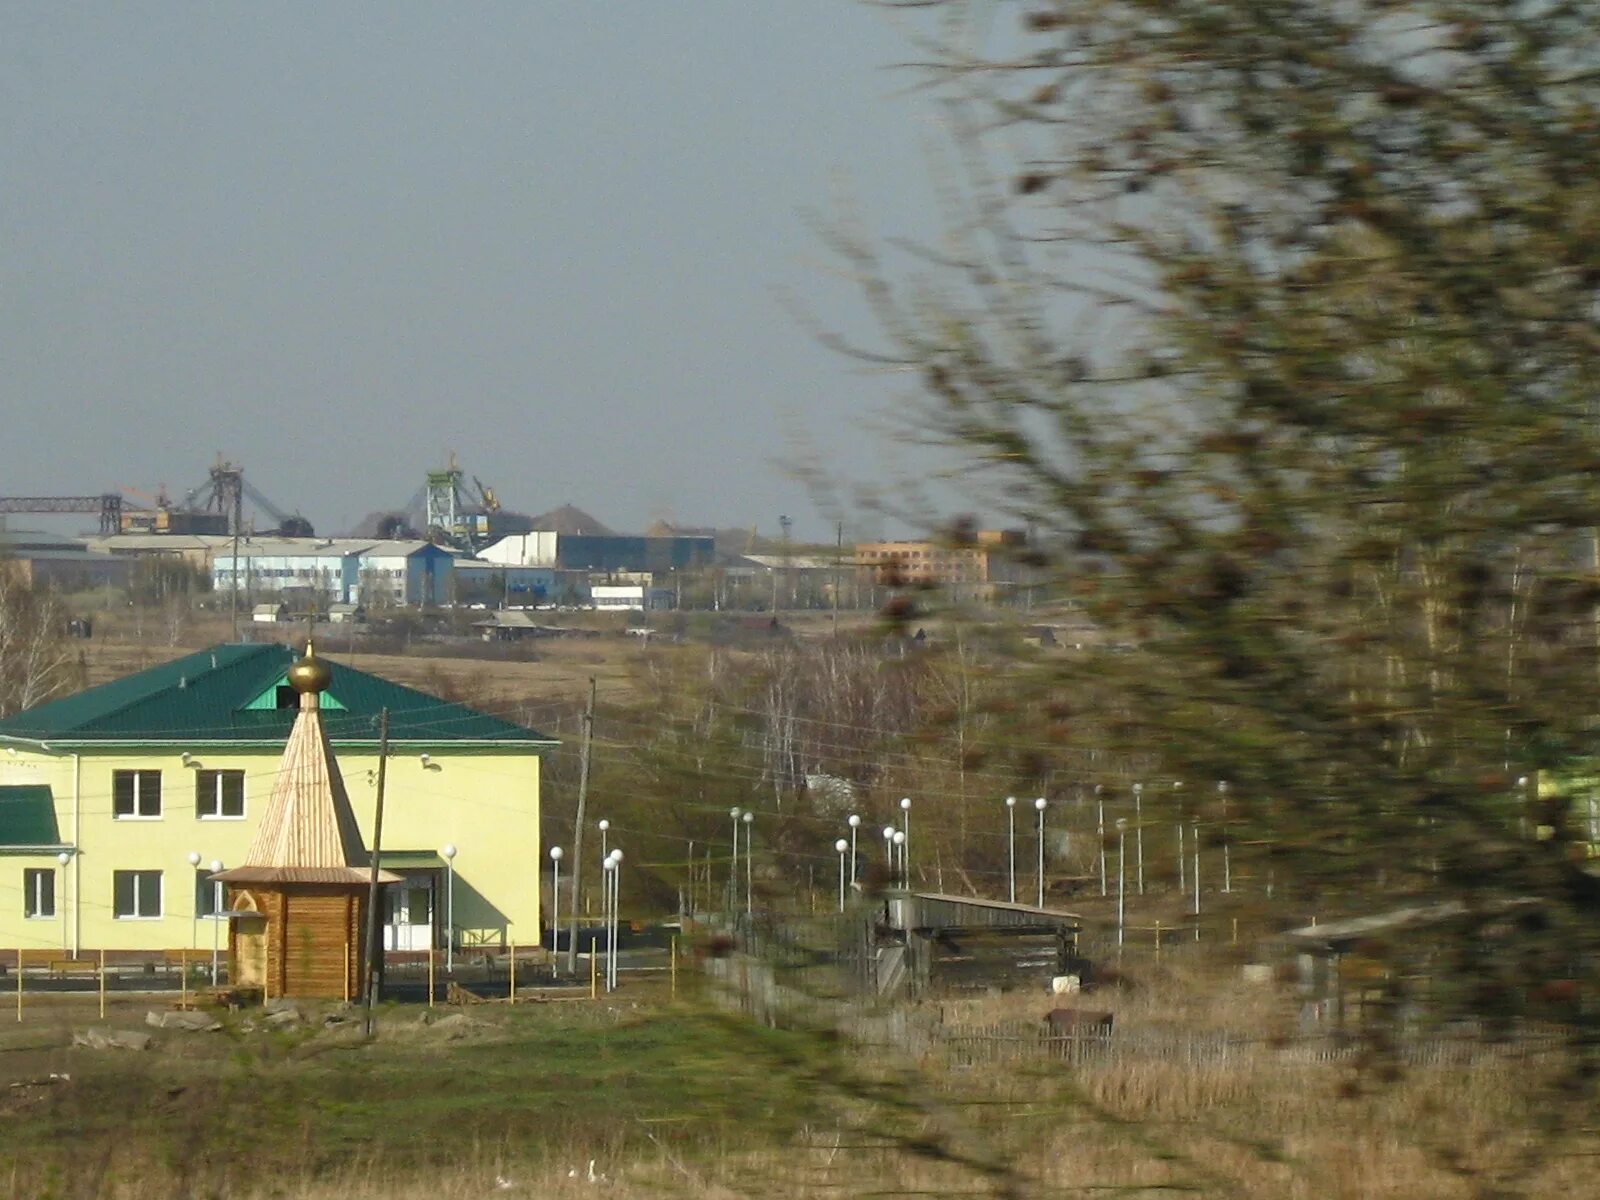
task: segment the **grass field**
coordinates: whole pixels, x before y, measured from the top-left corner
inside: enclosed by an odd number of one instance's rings
[[[808,1097],[770,1062],[793,1057],[790,1034],[747,1026],[692,1008],[639,1010],[571,1003],[474,1008],[456,1019],[460,1027],[423,1025],[421,1009],[385,1009],[376,1042],[363,1045],[355,1028],[243,1032],[236,1013],[218,1033],[159,1032],[150,1051],[71,1048],[70,1029],[96,1023],[91,1006],[81,1003],[30,1009],[28,1022],[0,1036],[0,1074],[6,1087],[0,1091],[0,1177],[15,1196],[295,1195],[360,1174],[388,1179],[486,1179],[512,1171],[558,1177],[593,1160],[613,1174],[628,1160],[666,1153],[696,1163],[733,1146],[789,1140],[808,1116]],[[147,1004],[124,1002],[110,1015],[112,1027],[137,1028]]]
[[[936,1052],[914,1063],[896,1051],[815,1032],[772,1030],[693,1004],[670,1004],[644,987],[615,1001],[473,1006],[430,1026],[421,1008],[385,1007],[377,1041],[363,1045],[355,1028],[245,1031],[261,1014],[226,1014],[227,1029],[213,1033],[161,1031],[149,1051],[73,1049],[70,1032],[97,1023],[89,1001],[40,1003],[0,1035],[0,1186],[8,1195],[68,1198],[148,1196],[302,1200],[460,1200],[498,1195],[738,1196],[981,1195],[1009,1196],[1182,1195],[1257,1200],[1588,1195],[1595,1140],[1584,1108],[1562,1130],[1549,1103],[1556,1062],[1493,1056],[1386,1077],[1361,1063],[1302,1060],[1270,1048],[1214,1063],[1162,1062],[1130,1054],[1089,1068],[1045,1060],[963,1071]],[[1183,967],[1149,973],[1137,994],[1101,996],[1132,1034],[1149,1025],[1184,1026],[1187,999],[1198,1029],[1264,1033],[1285,1018],[1286,994]],[[1036,1015],[1046,1000],[1021,994],[974,1003],[960,1018],[981,1021]],[[139,1029],[150,1000],[117,999],[109,1025]]]

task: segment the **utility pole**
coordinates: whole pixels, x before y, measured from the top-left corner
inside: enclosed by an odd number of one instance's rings
[[[779,520],[782,540],[783,584],[788,593],[788,606],[792,608],[795,603],[790,544],[790,532],[793,521],[786,515],[780,515]],[[775,598],[775,611],[778,604]]]
[[[596,679],[590,676],[587,704],[583,717],[580,776],[574,837],[572,878],[573,898],[567,969],[569,974],[575,974],[579,926],[579,899],[581,892],[583,865],[583,839],[585,823],[587,789],[589,776],[596,690]]]
[[[836,521],[836,551],[833,578],[831,613],[831,636],[836,640],[838,635],[838,620],[840,601],[840,568],[842,561],[842,543],[843,521]]]
[[[379,909],[380,886],[379,881],[389,728],[389,710],[384,706],[379,715],[379,754],[368,904],[367,939],[363,985],[365,1036],[369,1038],[373,1035],[372,1009],[379,978],[382,952],[381,939],[381,917]]]

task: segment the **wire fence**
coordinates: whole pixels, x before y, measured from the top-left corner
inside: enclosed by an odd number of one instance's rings
[[[1131,1062],[1171,1064],[1183,1068],[1240,1067],[1270,1063],[1323,1063],[1355,1060],[1369,1051],[1359,1040],[1318,1034],[1291,1038],[1251,1038],[1233,1034],[1183,1031],[1097,1029],[1063,1034],[1054,1032],[1044,1023],[1015,1022],[937,1030],[933,1041],[954,1067],[972,1067],[1057,1061],[1080,1067],[1109,1067]],[[1571,1042],[1557,1033],[1532,1032],[1492,1041],[1467,1033],[1420,1036],[1400,1041],[1392,1047],[1393,1056],[1411,1067],[1465,1066],[1488,1061],[1512,1063],[1565,1052]]]

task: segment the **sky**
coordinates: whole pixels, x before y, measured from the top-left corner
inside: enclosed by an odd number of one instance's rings
[[[819,344],[784,301],[794,295],[836,329],[870,341],[872,325],[811,221],[846,193],[872,233],[916,233],[933,225],[928,153],[935,115],[894,66],[910,54],[903,31],[859,0],[519,0],[503,3],[5,3],[0,20],[0,495],[194,487],[220,452],[281,508],[302,511],[324,532],[343,532],[371,510],[402,507],[451,451],[511,508],[532,514],[573,502],[620,531],[663,520],[777,530],[779,513],[794,518],[796,538],[828,538],[832,526],[787,472],[796,433],[845,480],[880,478],[892,449],[862,424],[903,401],[905,380],[859,366]]]

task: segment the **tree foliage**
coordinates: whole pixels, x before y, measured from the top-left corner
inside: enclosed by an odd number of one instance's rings
[[[913,429],[981,464],[988,493],[1035,527],[1100,624],[1131,636],[1141,649],[1082,685],[1086,709],[1115,693],[1126,705],[1112,732],[1126,749],[1154,752],[1182,778],[1231,781],[1237,833],[1269,840],[1302,888],[1466,897],[1481,927],[1449,948],[1468,1009],[1503,1014],[1533,1003],[1513,982],[1595,968],[1600,899],[1571,797],[1549,796],[1534,813],[1517,779],[1591,753],[1600,669],[1600,594],[1594,569],[1600,469],[1594,382],[1600,375],[1600,188],[1590,167],[1600,149],[1600,3],[1310,0],[925,0],[890,5],[913,24],[919,79],[944,101],[963,170],[949,181],[959,215],[943,245],[885,247],[841,236],[889,335],[880,357],[917,373]],[[1534,896],[1547,937],[1522,933],[1481,950],[1503,902]]]

